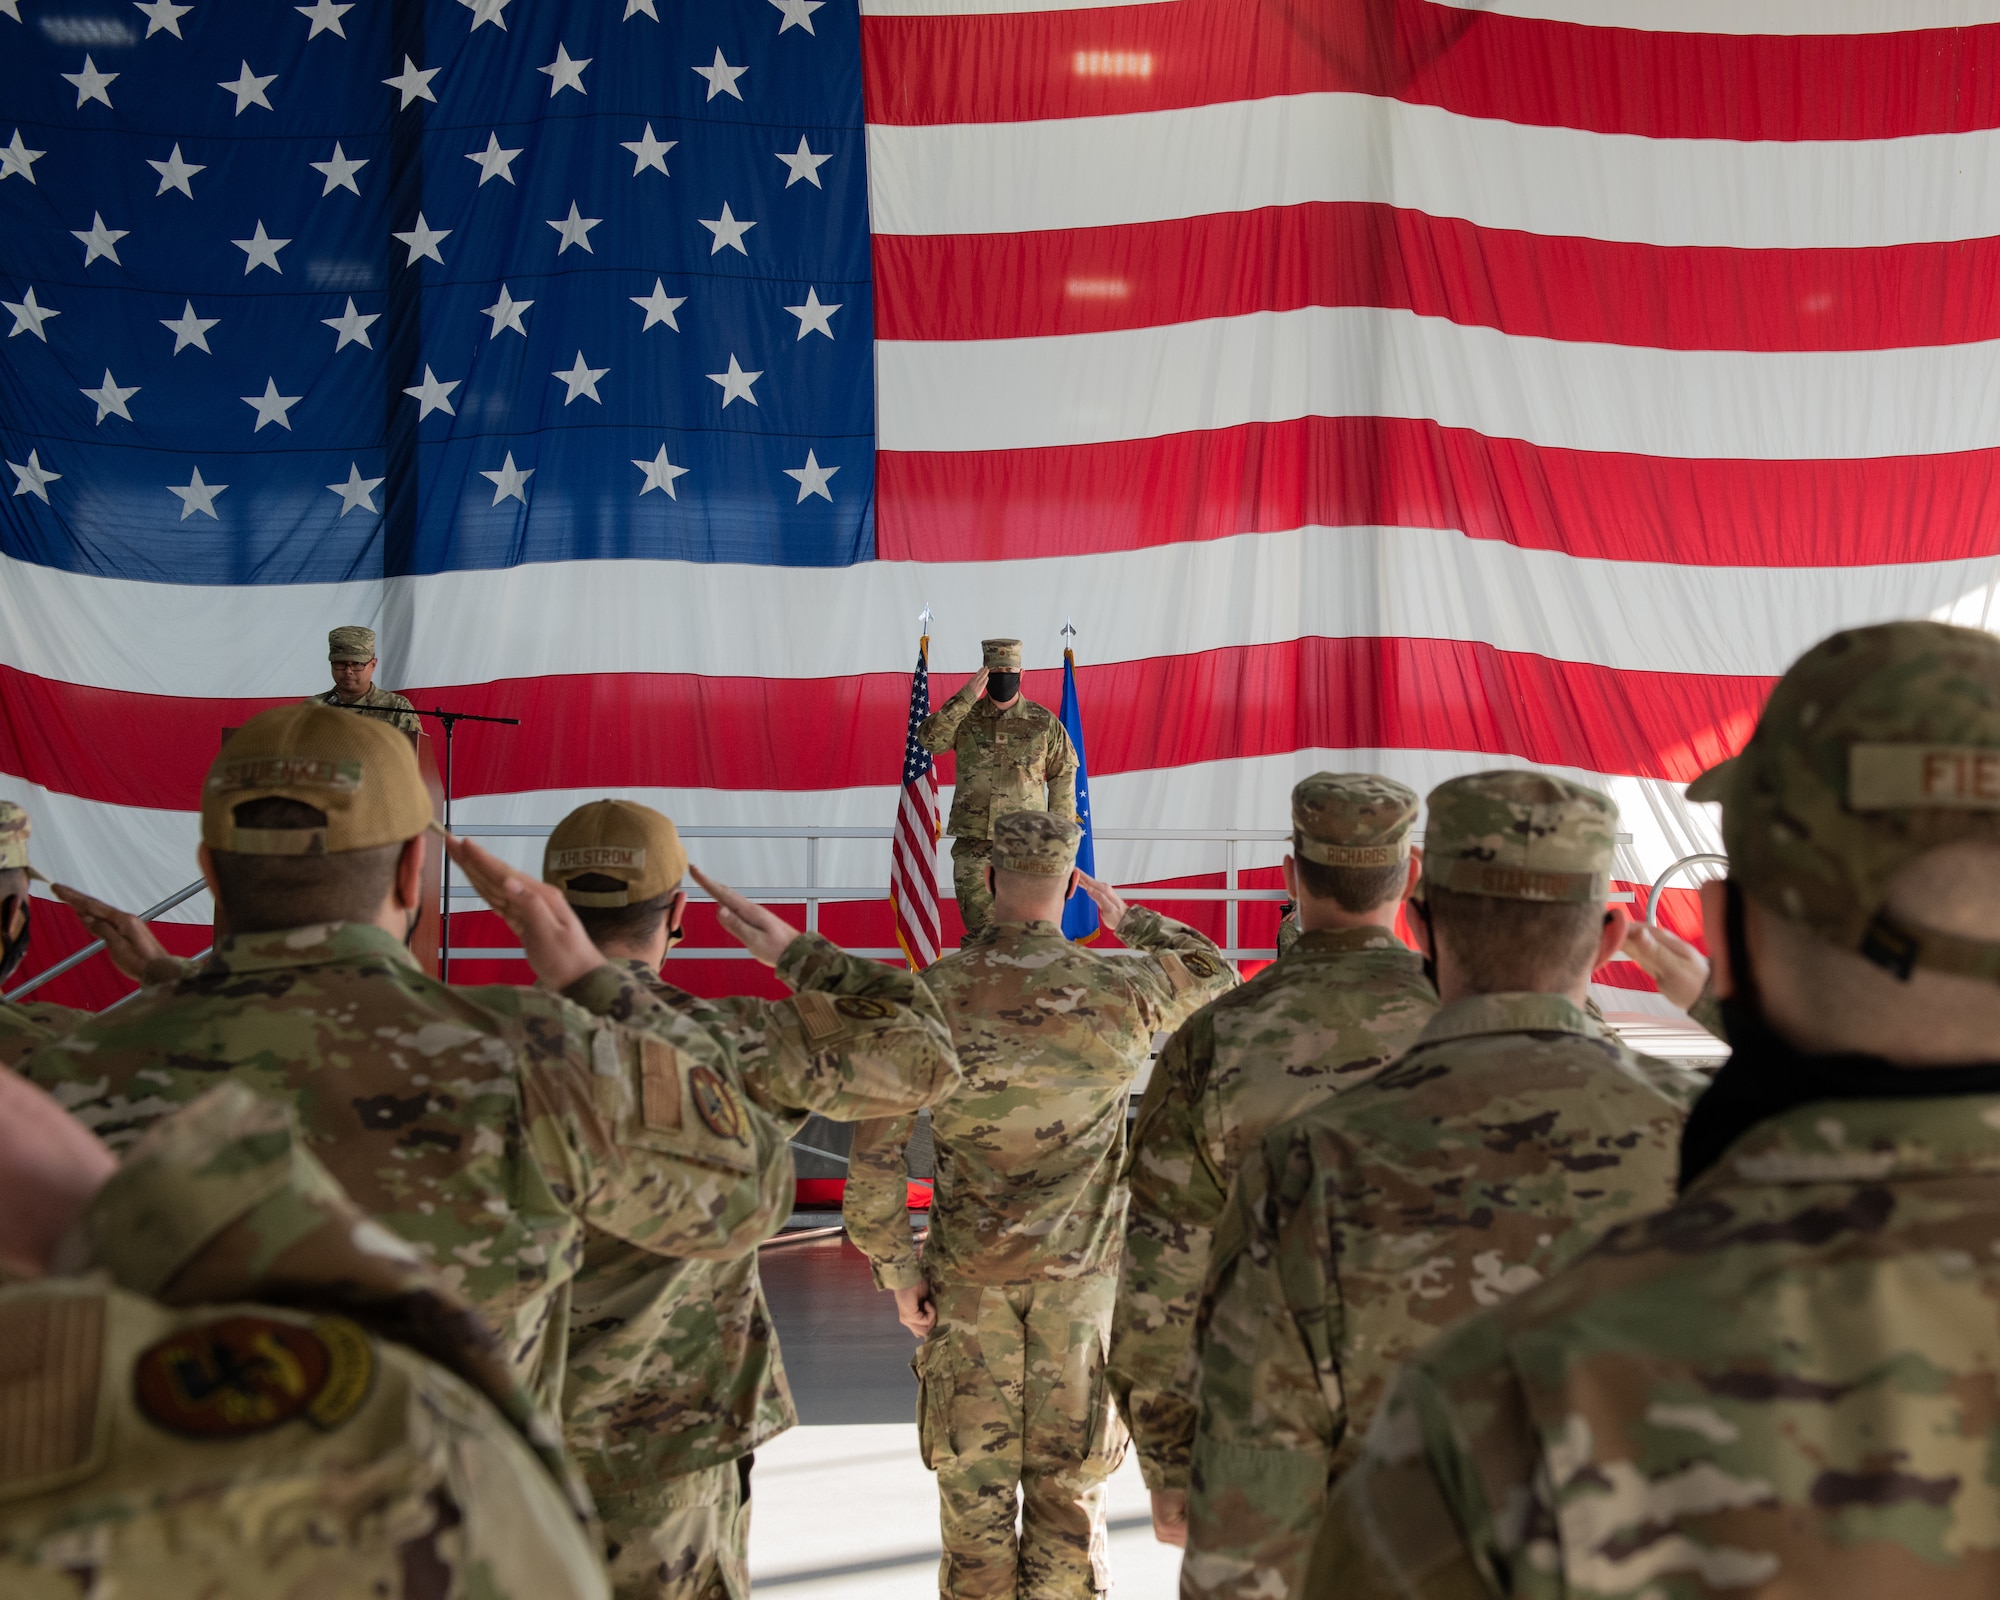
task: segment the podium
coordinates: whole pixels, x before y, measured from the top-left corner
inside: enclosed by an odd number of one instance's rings
[[[408,947],[423,971],[433,978],[440,975],[443,842],[436,834],[425,834],[426,850],[422,886],[421,913]],[[420,731],[408,736],[414,745],[420,774],[432,800],[433,814],[443,819],[443,782],[430,736]],[[218,943],[229,933],[222,907],[217,904],[214,917],[214,937]],[[238,730],[234,727],[225,727],[220,735],[223,745]]]

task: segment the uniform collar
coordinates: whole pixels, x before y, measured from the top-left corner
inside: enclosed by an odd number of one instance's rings
[[[1908,1099],[1824,1100],[1796,1106],[1755,1125],[1729,1145],[1726,1154],[1687,1187],[1690,1193],[1709,1185],[1871,1183],[1956,1174],[2000,1172],[2000,1094],[1984,1093]]]
[[[415,968],[418,964],[402,942],[388,932],[371,924],[327,923],[261,933],[229,936],[220,941],[209,963],[213,968],[232,973],[340,963],[355,964],[370,960],[387,960]]]
[[[1435,1042],[1497,1033],[1570,1033],[1593,1038],[1607,1037],[1603,1029],[1564,996],[1533,992],[1507,992],[1466,997],[1443,1006],[1424,1027],[1413,1048]]]
[[[1414,955],[1390,930],[1371,926],[1362,928],[1315,930],[1302,932],[1292,948],[1292,953],[1348,953],[1370,950],[1388,950]]]
[[[1052,920],[1036,919],[1021,922],[989,923],[965,941],[966,945],[996,943],[1001,941],[1039,937],[1051,937],[1067,940],[1059,925]]]

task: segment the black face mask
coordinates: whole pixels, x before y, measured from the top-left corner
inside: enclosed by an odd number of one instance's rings
[[[11,909],[0,909],[0,983],[4,983],[17,970],[27,955],[31,935],[32,903],[25,895],[20,900],[22,911],[22,924],[18,936],[11,936],[7,930],[12,918]]]
[[[2000,1093],[2000,1062],[1941,1068],[1902,1068],[1876,1057],[1861,1054],[1809,1055],[1776,1032],[1761,1013],[1744,935],[1741,891],[1733,882],[1727,885],[1728,911],[1725,924],[1734,993],[1718,1005],[1733,1053],[1691,1110],[1681,1140],[1679,1182],[1682,1190],[1722,1159],[1730,1147],[1753,1127],[1802,1105],[1839,1100],[1911,1099]]]
[[[997,703],[1011,700],[1019,691],[1021,675],[1018,671],[994,671],[989,673],[987,684],[987,697]]]

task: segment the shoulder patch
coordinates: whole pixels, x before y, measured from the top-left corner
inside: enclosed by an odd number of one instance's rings
[[[641,1109],[642,1121],[647,1128],[657,1130],[678,1129],[681,1125],[681,1078],[679,1053],[672,1045],[650,1036],[642,1036],[640,1041]]]
[[[890,1002],[873,996],[840,996],[834,1002],[834,1007],[843,1017],[865,1021],[873,1021],[889,1019],[895,1015],[896,1007]]]
[[[843,1024],[831,997],[820,991],[804,990],[792,995],[791,1003],[802,1024],[808,1044],[816,1048],[837,1037],[843,1030]]]
[[[743,1113],[733,1093],[720,1076],[707,1066],[697,1066],[690,1071],[688,1079],[689,1091],[697,1112],[708,1129],[717,1136],[741,1144],[746,1138]]]
[[[1156,958],[1176,994],[1184,993],[1194,986],[1195,981],[1181,955],[1171,950],[1157,954]]]
[[[1179,958],[1187,971],[1199,978],[1206,979],[1215,976],[1220,969],[1215,959],[1203,952],[1195,951],[1182,954]]]
[[[97,1466],[103,1437],[99,1421],[106,1301],[101,1294],[28,1295],[0,1304],[0,1499],[24,1497],[88,1475]]]
[[[133,1396],[140,1412],[164,1431],[188,1438],[222,1440],[263,1433],[300,1417],[325,1431],[346,1421],[360,1405],[372,1383],[374,1360],[370,1342],[357,1326],[340,1318],[325,1318],[308,1327],[259,1316],[233,1316],[184,1328],[144,1350],[135,1362]]]

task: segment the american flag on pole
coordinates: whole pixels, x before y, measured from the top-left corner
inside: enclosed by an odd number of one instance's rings
[[[32,807],[43,869],[136,907],[191,878],[200,775],[221,725],[325,685],[324,630],[359,621],[382,632],[382,682],[432,702],[524,718],[508,737],[460,741],[460,820],[547,824],[580,800],[624,793],[694,824],[876,828],[899,805],[894,732],[909,710],[904,625],[928,599],[952,622],[933,663],[957,685],[990,634],[1028,642],[1027,694],[1055,706],[1064,613],[1089,636],[1093,800],[1107,831],[1282,827],[1290,783],[1318,767],[1380,770],[1423,789],[1462,771],[1530,762],[1610,791],[1633,838],[1627,880],[1716,841],[1681,785],[1742,740],[1785,663],[1833,627],[1913,614],[1993,626],[2000,507],[2000,0],[1191,0],[1119,5],[1023,0],[307,0],[0,0],[0,790]],[[1164,836],[1106,854],[1123,883],[1214,872],[1213,848]],[[717,841],[703,862],[746,884],[792,881],[796,844]],[[872,841],[829,881],[886,881]],[[885,902],[858,944],[888,945]],[[32,963],[65,923],[50,906]]]
[[[942,822],[937,775],[932,757],[919,741],[918,728],[931,712],[928,672],[928,635],[921,642],[911,682],[900,800],[892,845],[890,891],[897,940],[913,970],[935,962],[941,945],[941,920],[935,854]]]

